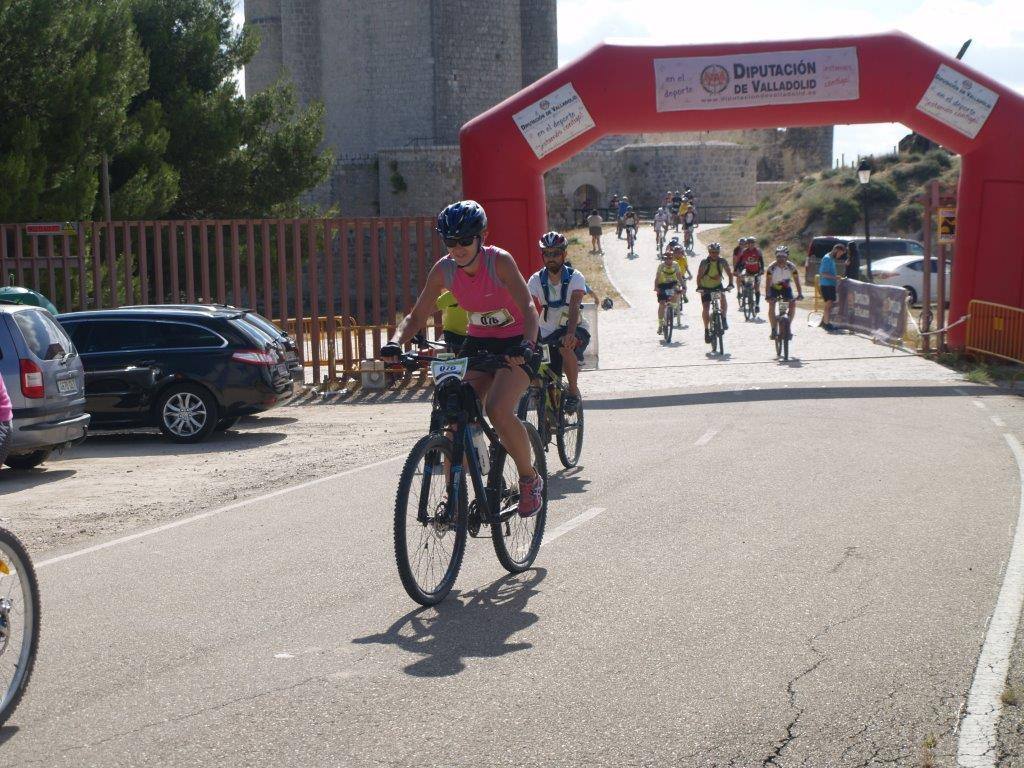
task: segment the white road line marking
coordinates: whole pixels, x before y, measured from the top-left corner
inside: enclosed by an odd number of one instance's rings
[[[982,401],[978,400],[972,400],[973,404],[980,409],[985,409],[986,407],[985,405]]]
[[[720,430],[719,428],[711,428],[704,433],[694,444],[696,446],[703,446],[710,442]]]
[[[991,767],[996,765],[997,724],[1002,710],[1001,697],[1004,689],[1011,652],[1024,598],[1024,449],[1014,435],[1003,434],[1018,463],[1020,491],[1020,506],[1015,533],[1003,581],[991,619],[989,623],[969,693],[958,746],[957,765],[962,768]]]
[[[606,509],[594,507],[587,510],[576,517],[547,532],[541,546],[549,544],[558,538],[583,524],[601,514]]]
[[[990,418],[993,423],[998,427],[1003,428],[1007,425],[997,416],[991,414]]]
[[[35,569],[42,568],[112,547],[206,519],[229,511],[268,500],[366,470],[375,468],[405,458],[403,454],[329,475],[275,491],[261,496],[233,503],[229,505],[181,519],[155,528],[140,532],[35,563]]]

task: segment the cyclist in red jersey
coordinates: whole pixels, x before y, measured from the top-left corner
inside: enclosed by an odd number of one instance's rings
[[[402,348],[425,324],[434,311],[437,298],[446,288],[469,314],[468,335],[460,354],[465,357],[486,352],[505,356],[509,366],[490,374],[472,370],[466,377],[484,403],[485,410],[505,449],[515,462],[520,476],[519,516],[530,517],[541,508],[543,497],[543,481],[533,466],[528,434],[516,414],[518,403],[528,387],[537,352],[538,315],[525,281],[512,256],[500,248],[484,244],[487,234],[487,219],[483,207],[471,199],[451,204],[437,216],[437,229],[448,249],[448,255],[438,260],[427,275],[424,287],[410,313],[399,325],[389,342],[380,349],[380,358],[394,362],[402,353]]]
[[[765,272],[765,265],[762,252],[757,246],[755,237],[746,237],[746,247],[737,254],[734,258],[736,272],[739,277],[754,277],[755,307],[759,309],[760,295],[759,277]]]

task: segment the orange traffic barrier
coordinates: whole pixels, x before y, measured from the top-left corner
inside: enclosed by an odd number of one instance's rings
[[[1010,306],[977,300],[970,300],[965,345],[966,350],[1024,364],[1024,310]]]

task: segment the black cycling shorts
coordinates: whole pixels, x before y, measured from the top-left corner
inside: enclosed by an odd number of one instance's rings
[[[837,289],[835,285],[819,285],[821,295],[824,301],[833,302],[837,300]]]
[[[563,327],[557,329],[547,336],[542,338],[540,343],[548,345],[552,364],[557,362],[560,369],[561,357],[560,349],[562,340],[566,336],[567,328]],[[582,363],[584,353],[589,344],[591,338],[589,333],[586,329],[577,327],[575,334],[579,344],[574,349],[577,360]]]
[[[768,287],[766,299],[769,301],[773,301],[780,298],[788,302],[794,301],[794,295],[792,290],[792,286],[786,283],[781,290],[777,289],[773,284]]]
[[[672,281],[670,282],[657,284],[657,293],[659,302],[668,301],[673,299],[678,285],[678,281]]]
[[[711,290],[720,290],[720,288],[716,288],[714,289],[700,289],[701,295],[702,304],[710,304],[712,295]]]
[[[485,352],[497,355],[510,355],[519,353],[523,338],[522,334],[513,337],[503,338],[488,338],[468,336],[462,346],[459,356],[468,357]],[[532,378],[536,375],[536,368],[525,363],[519,366]]]

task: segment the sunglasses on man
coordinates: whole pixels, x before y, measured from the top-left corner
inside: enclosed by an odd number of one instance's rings
[[[472,245],[476,239],[476,235],[459,238],[443,238],[443,241],[446,247],[451,248],[458,246],[462,246],[464,247]]]
[[[556,256],[565,254],[565,249],[559,248],[543,248],[542,252],[544,256]]]

